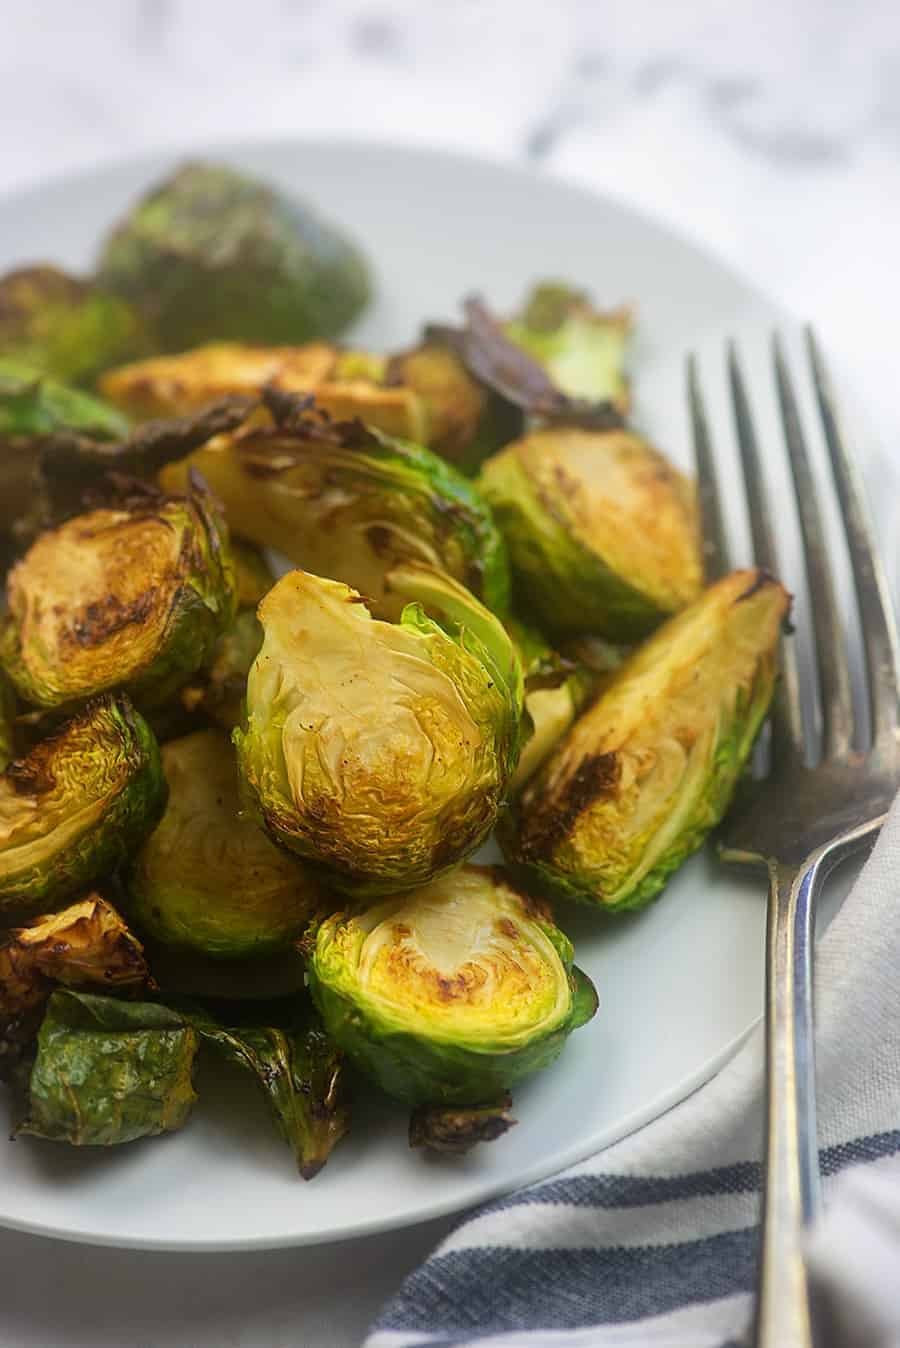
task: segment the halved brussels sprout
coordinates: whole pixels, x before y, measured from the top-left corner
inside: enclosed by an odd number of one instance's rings
[[[165,814],[138,854],[128,878],[129,914],[141,930],[163,943],[224,959],[266,954],[289,947],[323,899],[320,885],[291,857],[275,846],[253,821],[241,814],[234,750],[223,733],[211,728],[165,744],[161,749],[162,765],[170,792]]]
[[[138,313],[126,300],[47,264],[14,270],[0,278],[0,357],[9,357],[22,362],[48,376],[69,383],[90,382],[99,371],[148,350],[147,336]]]
[[[439,457],[418,446],[396,441],[357,422],[337,423],[310,414],[304,401],[282,394],[268,400],[277,423],[212,440],[182,463],[169,465],[160,476],[166,490],[182,490],[192,467],[199,471],[225,505],[233,530],[259,544],[276,548],[299,567],[353,586],[372,600],[378,617],[399,618],[400,607],[384,593],[384,574],[396,562],[416,558],[466,583],[490,608],[502,612],[508,601],[508,565],[503,542],[487,507],[470,484]]]
[[[544,281],[533,288],[520,315],[503,323],[505,335],[542,364],[557,387],[569,397],[597,402],[608,401],[623,416],[630,410],[629,386],[625,371],[625,356],[633,325],[631,312],[626,308],[605,312],[594,309],[587,294],[561,282]]]
[[[443,628],[416,603],[406,605],[399,625],[375,621],[360,595],[344,585],[296,570],[281,578],[259,606],[265,641],[248,679],[246,728],[235,732],[241,771],[250,799],[275,840],[325,869],[341,887],[372,894],[412,886],[455,864],[484,840],[498,816],[518,754],[522,677],[511,645],[500,624],[460,586],[454,587],[457,602],[465,595],[468,620],[461,626],[462,612]],[[411,594],[416,577],[394,576],[395,593]]]
[[[464,866],[413,892],[388,898],[363,912],[338,912],[319,925],[309,959],[310,989],[328,1031],[349,1057],[390,1095],[410,1104],[476,1105],[495,1102],[513,1083],[553,1062],[570,1032],[590,1019],[597,1007],[596,992],[587,977],[573,966],[572,946],[543,906],[512,888],[499,867]]]
[[[134,988],[145,987],[151,980],[141,944],[132,934],[114,908],[98,895],[92,894],[59,912],[36,918],[27,926],[11,930],[0,942],[0,1019],[16,1015],[47,1000],[54,982],[75,986],[98,984],[106,989],[124,987]]]
[[[525,709],[531,722],[531,733],[523,745],[516,771],[512,780],[512,791],[518,791],[533,774],[568,730],[593,690],[596,680],[589,668],[554,651],[538,631],[514,617],[506,620],[506,627],[517,649],[524,677],[525,695]]]
[[[370,297],[369,269],[360,252],[340,231],[296,199],[222,164],[188,163],[149,191],[115,227],[102,249],[97,266],[98,283],[140,308],[161,350],[179,350],[210,340],[232,339],[264,343],[297,342],[338,333],[354,319]]]
[[[531,433],[484,462],[478,484],[508,542],[515,578],[523,599],[552,633],[596,633],[616,641],[631,641],[655,628],[665,617],[690,603],[701,592],[702,566],[695,495],[691,482],[637,434],[619,430],[597,431],[561,425]]]
[[[252,1073],[264,1093],[277,1128],[294,1153],[299,1171],[305,1181],[314,1178],[326,1163],[334,1147],[349,1128],[350,1117],[342,1056],[324,1031],[317,1014],[307,1006],[302,1013],[286,1017],[284,1024],[265,1024],[266,1009],[259,1010],[263,1018],[258,1023],[222,1024],[206,1013],[191,1013],[191,1021],[203,1040],[213,1045],[225,1058]]]
[[[791,600],[781,585],[762,571],[736,571],[710,588],[689,608],[668,622],[623,665],[594,704],[585,712],[518,799],[514,820],[500,837],[509,860],[522,866],[532,881],[556,894],[613,909],[639,907],[659,892],[670,875],[699,845],[725,812],[769,705],[776,675],[778,637]]]
[[[182,1128],[197,1098],[192,1085],[192,1069],[198,1041],[196,1032],[180,1014],[156,1003],[131,1002],[61,989],[52,994],[38,1036],[37,1056],[31,1071],[27,1117],[15,1132],[84,1147],[115,1145]]]
[[[23,699],[44,707],[64,706],[105,690],[124,687],[146,707],[163,701],[211,656],[212,648],[235,614],[236,585],[224,521],[205,489],[193,482],[186,497],[141,496],[119,508],[101,508],[83,514],[40,536],[9,574],[8,585],[9,613],[0,622],[0,659]]]
[[[15,760],[0,777],[0,920],[22,916],[53,906],[86,888],[129,858],[161,817],[167,796],[158,748],[149,728],[124,695],[97,698],[55,734],[40,742],[25,757]]]

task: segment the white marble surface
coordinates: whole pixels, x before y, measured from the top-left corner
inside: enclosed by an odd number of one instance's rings
[[[32,0],[26,5],[5,4],[0,22],[0,191],[151,147],[180,149],[240,137],[336,132],[466,147],[504,157],[527,158],[635,203],[704,242],[818,326],[867,403],[883,462],[898,457],[897,355],[900,302],[900,10],[894,0],[794,0],[790,7],[773,0],[552,0],[253,0],[87,0]],[[436,1225],[329,1249],[236,1256],[172,1256],[99,1251],[0,1232],[0,1348],[339,1348],[356,1343],[378,1305],[448,1227]]]

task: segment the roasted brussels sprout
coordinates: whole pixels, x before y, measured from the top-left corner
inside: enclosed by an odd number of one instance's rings
[[[783,587],[764,572],[737,571],[711,587],[693,605],[669,621],[626,662],[524,790],[501,838],[508,859],[524,868],[532,882],[553,893],[611,909],[638,908],[659,892],[672,872],[693,852],[723,815],[768,708],[775,680],[778,635],[790,603]]]
[[[203,1040],[210,1043],[228,1060],[251,1072],[265,1095],[278,1130],[292,1149],[302,1178],[310,1181],[322,1169],[336,1144],[349,1128],[349,1109],[341,1055],[325,1033],[318,1016],[308,1007],[300,1014],[287,1015],[284,1026],[263,1023],[222,1024],[206,1013],[192,1013],[191,1021]]]
[[[411,893],[393,896],[363,912],[338,912],[319,925],[309,959],[310,990],[330,1034],[349,1057],[390,1095],[414,1106],[493,1104],[514,1082],[554,1061],[570,1032],[590,1019],[597,1007],[596,993],[588,978],[573,966],[572,946],[541,905],[513,889],[498,867],[465,866]]]
[[[0,777],[0,922],[53,906],[86,888],[130,857],[162,815],[167,790],[153,733],[122,694],[96,699],[55,734],[37,744],[26,757],[14,760]]]
[[[170,742],[161,749],[163,770],[169,787],[169,799],[162,821],[139,851],[128,878],[129,914],[141,930],[163,943],[224,959],[267,954],[289,947],[323,899],[320,885],[295,860],[277,848],[252,820],[241,815],[235,754],[224,733],[210,728]]]
[[[156,1003],[132,1002],[61,989],[52,994],[38,1036],[38,1051],[30,1076],[28,1115],[16,1132],[77,1145],[108,1146],[182,1128],[197,1098],[192,1085],[192,1070],[198,1042],[196,1031],[176,1012]]]
[[[586,294],[560,282],[548,281],[536,285],[527,299],[521,314],[503,324],[506,336],[538,361],[545,368],[556,387],[571,398],[608,402],[622,415],[630,409],[629,389],[624,367],[625,355],[632,328],[631,312],[625,308],[604,312],[595,310]]]
[[[372,600],[378,617],[399,618],[399,606],[384,593],[384,574],[397,561],[419,559],[462,581],[492,609],[503,612],[508,600],[508,564],[503,543],[490,512],[469,482],[437,456],[420,447],[393,440],[356,422],[336,422],[310,413],[304,401],[281,394],[269,400],[276,424],[212,440],[182,463],[169,465],[160,476],[166,490],[182,490],[191,467],[199,471],[225,505],[233,530],[259,544],[277,548],[299,567],[351,585]]]
[[[11,534],[17,522],[31,508],[41,447],[47,436],[66,431],[101,440],[113,439],[127,434],[127,423],[120,413],[92,396],[46,378],[33,368],[13,359],[0,357],[0,501],[4,507],[0,532]]]
[[[356,317],[370,296],[369,268],[358,250],[336,228],[295,199],[224,165],[194,163],[185,165],[148,192],[113,230],[100,253],[97,270],[99,284],[140,308],[161,350],[179,350],[211,340],[231,339],[263,343],[297,342],[338,333]]]
[[[11,358],[65,383],[87,383],[102,369],[145,352],[148,341],[140,317],[128,301],[87,281],[77,279],[47,264],[15,270],[0,278],[0,358]]]
[[[406,605],[399,625],[375,621],[359,594],[341,584],[295,570],[280,579],[259,606],[265,641],[247,682],[247,726],[235,732],[240,767],[249,798],[274,840],[318,865],[342,887],[370,894],[410,887],[453,865],[483,841],[497,818],[519,753],[521,674],[511,643],[499,623],[460,586],[454,587],[457,603],[465,596],[468,621],[454,615],[444,629],[415,603]],[[411,595],[411,577],[394,576],[395,592]]]
[[[235,616],[236,586],[224,522],[206,490],[192,482],[185,497],[142,496],[117,508],[97,508],[41,535],[11,572],[8,581],[9,612],[0,622],[0,660],[23,699],[44,707],[64,706],[109,689],[124,687],[145,707],[163,701],[209,659],[216,641]]]
[[[531,731],[523,746],[512,782],[513,791],[520,790],[568,730],[591,693],[596,681],[594,676],[586,665],[564,657],[553,650],[538,631],[517,619],[511,617],[505,623],[518,652],[525,682],[525,709],[531,722]]]
[[[530,608],[549,631],[558,634],[596,633],[615,641],[631,641],[649,632],[664,618],[694,600],[701,588],[702,568],[695,497],[691,483],[638,435],[624,431],[596,431],[562,425],[533,432],[495,455],[483,464],[478,484],[507,540],[517,586]]]

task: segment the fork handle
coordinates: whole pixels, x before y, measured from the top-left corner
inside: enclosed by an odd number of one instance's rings
[[[803,1233],[818,1209],[820,1188],[816,1137],[812,977],[814,896],[822,873],[817,859],[801,869],[770,861],[767,923],[766,996],[766,1147],[755,1343],[758,1348],[810,1348],[813,1342],[808,1282],[802,1247]]]

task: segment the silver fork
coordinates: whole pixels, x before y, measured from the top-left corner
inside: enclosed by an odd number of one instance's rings
[[[900,784],[897,636],[884,574],[874,547],[858,473],[841,431],[832,390],[817,343],[807,331],[807,354],[850,558],[860,619],[871,732],[868,747],[858,750],[849,667],[817,487],[784,351],[776,336],[772,345],[775,386],[799,515],[810,600],[822,718],[818,765],[806,766],[797,651],[792,640],[782,640],[782,676],[772,711],[771,765],[767,778],[750,783],[718,835],[723,861],[767,868],[769,883],[766,949],[766,1142],[755,1339],[758,1348],[808,1348],[814,1341],[809,1289],[802,1249],[803,1233],[821,1202],[815,1112],[812,967],[815,906],[825,878],[837,864],[874,837]],[[750,404],[734,344],[727,353],[728,377],[756,564],[779,575],[779,560]],[[688,390],[709,578],[729,570],[729,553],[714,453],[695,357],[688,361]]]

